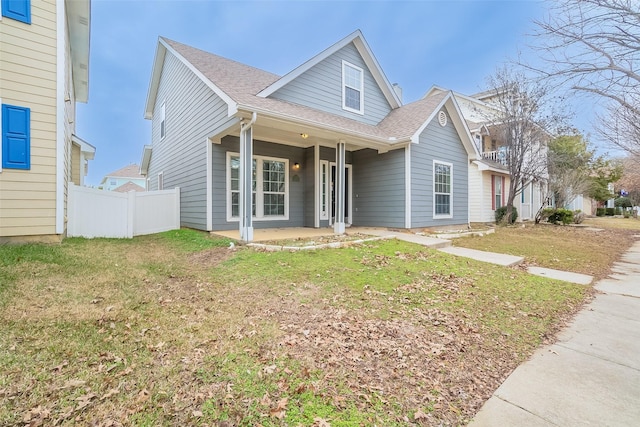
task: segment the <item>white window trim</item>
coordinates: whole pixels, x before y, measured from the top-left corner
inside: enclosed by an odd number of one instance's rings
[[[433,160],[432,176],[433,206],[433,219],[448,219],[453,218],[453,208],[454,210],[453,197],[454,177],[453,164],[451,163],[438,160]],[[439,164],[447,166],[450,168],[450,192],[448,193],[450,197],[450,213],[445,215],[441,214],[436,214],[436,199],[435,182],[435,178],[436,164]],[[447,194],[445,193],[437,193],[440,194]]]
[[[362,68],[343,60],[342,63],[342,108],[347,111],[353,112],[364,116],[364,71]],[[345,77],[346,75],[345,71],[346,67],[350,67],[357,70],[361,72],[360,87],[358,88],[348,86],[354,89],[359,90],[360,94],[360,108],[359,110],[351,108],[346,105],[346,89],[347,85]]]
[[[331,169],[329,161],[325,160],[321,160],[319,170],[320,194],[320,201],[321,205],[319,207],[320,216],[320,220],[329,220],[330,213],[329,213],[331,209],[330,204],[330,191]],[[324,183],[322,181],[322,170],[323,166],[325,167],[326,179]],[[322,203],[324,202],[325,210],[322,210]],[[324,191],[324,200],[323,199],[323,189]]]
[[[284,221],[289,220],[289,159],[254,155],[252,159],[255,159],[258,170],[256,174],[256,189],[261,191],[256,191],[256,215],[252,217],[255,222],[268,221]],[[264,216],[263,211],[263,186],[262,167],[261,160],[284,162],[285,166],[285,181],[284,208],[285,214],[281,216]],[[239,222],[240,218],[232,216],[232,202],[231,179],[231,169],[230,167],[231,157],[239,157],[239,153],[233,152],[227,152],[226,161],[226,201],[227,222]]]
[[[493,203],[495,207],[495,210],[501,209],[502,205],[502,199],[503,201],[502,192],[504,191],[502,183],[502,176],[498,175],[494,175],[494,177],[495,177],[493,181],[494,187],[492,190],[494,197]],[[500,188],[500,192],[497,191],[497,190],[498,184]]]
[[[163,172],[159,172],[157,176],[157,190],[164,190],[164,179]]]
[[[167,131],[166,126],[166,108],[164,100],[161,105],[160,114],[160,140],[162,141],[166,136]],[[164,125],[164,130],[163,127],[163,123]]]

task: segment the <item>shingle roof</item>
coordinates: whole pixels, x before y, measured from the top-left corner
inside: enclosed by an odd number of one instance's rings
[[[430,96],[392,110],[378,125],[372,125],[298,104],[278,99],[256,96],[259,92],[278,80],[280,76],[165,38],[160,39],[179,54],[212,83],[242,108],[271,113],[314,124],[335,130],[348,132],[369,138],[391,142],[405,140],[413,136],[422,126],[449,93],[445,92]]]
[[[133,178],[140,179],[144,179],[144,176],[140,175],[139,170],[139,166],[135,164],[132,164],[110,173],[106,175],[106,177]]]
[[[112,191],[119,192],[123,193],[133,191],[139,192],[146,191],[145,188],[132,182],[133,181],[128,181],[128,182],[120,186],[119,186],[112,190]]]

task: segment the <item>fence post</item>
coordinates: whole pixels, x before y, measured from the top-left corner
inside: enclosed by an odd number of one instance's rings
[[[75,213],[74,214],[76,200],[75,199],[75,184],[69,181],[68,196],[67,213],[66,217],[67,221],[66,231],[67,237],[72,237],[75,235],[74,231],[74,227],[76,222]]]
[[[180,229],[180,223],[181,225],[180,216],[180,187],[175,187],[174,191],[175,191],[175,203],[174,207],[175,211],[175,216],[176,224],[175,222],[176,229]]]
[[[135,191],[131,191],[127,193],[127,215],[128,213],[127,220],[127,238],[133,238],[134,234],[135,210],[135,206],[136,200],[135,195]]]

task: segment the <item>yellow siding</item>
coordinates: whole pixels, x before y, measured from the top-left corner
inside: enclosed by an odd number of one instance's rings
[[[72,145],[71,162],[71,181],[77,185],[81,185],[80,181],[81,167],[80,163],[81,151],[80,147],[77,145]]]
[[[3,169],[0,173],[0,238],[14,236],[52,235],[56,233],[56,106],[57,50],[56,33],[57,29],[55,0],[40,0],[31,2],[32,24],[28,25],[5,17],[0,24],[0,96],[2,103],[31,108],[31,169],[26,171],[9,169]]]

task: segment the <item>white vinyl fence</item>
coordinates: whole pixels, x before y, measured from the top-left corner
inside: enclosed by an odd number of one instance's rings
[[[68,219],[67,232],[68,237],[91,237],[129,238],[139,235],[151,234],[180,228],[180,188],[159,191],[123,193],[80,187],[70,183],[69,190],[67,212]]]

